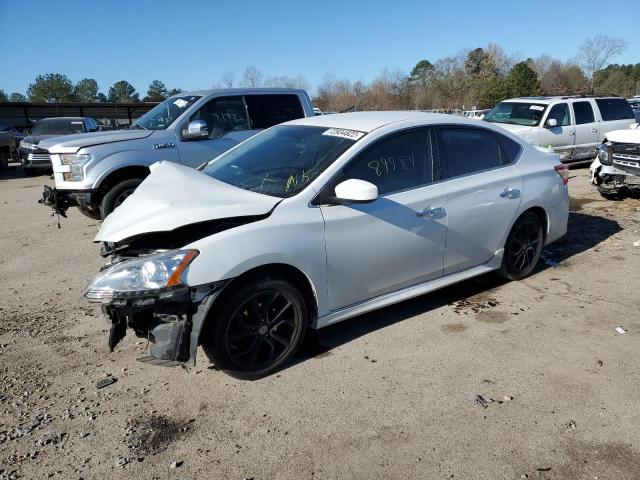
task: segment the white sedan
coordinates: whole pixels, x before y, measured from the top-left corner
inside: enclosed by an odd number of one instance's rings
[[[535,147],[500,128],[455,116],[414,112],[365,112],[320,116],[292,121],[266,130],[196,170],[168,162],[158,162],[142,185],[106,219],[96,237],[112,263],[91,282],[84,294],[88,300],[102,303],[112,325],[109,342],[112,349],[129,328],[151,341],[150,363],[195,362],[198,344],[219,368],[240,378],[257,378],[280,368],[298,349],[306,332],[494,270],[514,281],[533,273],[543,247],[566,234],[569,209],[567,168],[554,153]]]

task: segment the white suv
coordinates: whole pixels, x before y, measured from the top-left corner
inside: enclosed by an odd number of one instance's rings
[[[485,115],[484,120],[489,122],[496,123],[534,145],[553,149],[565,163],[590,160],[595,157],[599,146],[605,138],[606,132],[626,128],[635,122],[634,113],[625,98],[611,96],[541,96],[539,97],[523,97],[506,100],[500,103]]]

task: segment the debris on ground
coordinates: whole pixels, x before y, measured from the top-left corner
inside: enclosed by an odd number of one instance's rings
[[[616,326],[616,331],[621,334],[627,333],[626,332],[627,330],[623,327],[622,326],[618,326],[617,328]]]
[[[110,376],[96,382],[96,387],[97,389],[101,389],[117,382],[117,378],[115,377]]]

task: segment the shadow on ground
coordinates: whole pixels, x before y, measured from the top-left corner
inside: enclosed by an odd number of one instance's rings
[[[468,298],[500,287],[507,282],[495,274],[486,274],[410,300],[365,314],[316,331],[310,331],[295,359],[293,364],[318,356],[324,355],[332,349],[375,331],[407,319]],[[616,221],[593,215],[571,211],[569,217],[567,235],[545,249],[535,275],[547,269],[566,264],[568,259],[596,246],[622,229]]]
[[[20,163],[10,163],[6,170],[0,170],[0,181],[10,180],[24,178],[34,178],[49,179],[52,173],[51,170],[43,169],[37,171],[37,174],[32,177],[27,177]]]

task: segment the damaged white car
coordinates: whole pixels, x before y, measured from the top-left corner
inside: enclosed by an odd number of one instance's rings
[[[494,270],[515,281],[533,272],[543,247],[566,233],[568,214],[568,169],[555,154],[533,146],[498,127],[452,116],[411,112],[368,112],[330,115],[292,121],[260,133],[197,170],[166,162],[156,163],[146,181],[105,220],[96,238],[112,261],[86,288],[85,298],[101,303],[112,325],[109,345],[113,348],[129,328],[150,341],[151,363],[194,362],[199,344],[217,367],[241,378],[261,377],[284,365],[300,345],[307,328],[315,329]]]
[[[589,179],[592,184],[596,186],[601,195],[606,198],[617,198],[629,192],[640,192],[640,124],[636,123],[627,129],[613,131],[606,134],[605,141],[600,145],[598,155],[590,167]]]

